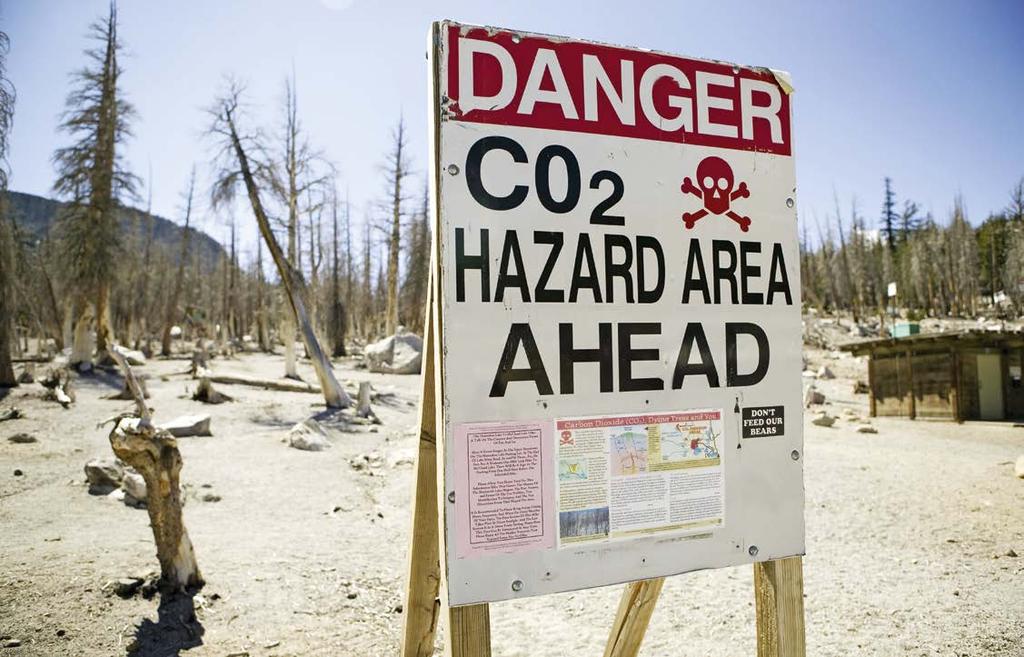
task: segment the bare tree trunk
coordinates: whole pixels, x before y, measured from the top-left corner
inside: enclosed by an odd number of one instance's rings
[[[262,242],[257,239],[257,278],[256,282],[257,290],[257,304],[256,317],[258,341],[261,351],[268,353],[272,351],[270,344],[269,331],[267,324],[266,310],[264,303],[264,286],[262,252]]]
[[[336,190],[332,197],[332,283],[331,330],[333,347],[332,352],[333,357],[346,357],[346,328],[347,320],[344,305],[341,300],[340,291],[338,241],[338,207]]]
[[[296,322],[300,327],[303,340],[312,360],[327,406],[334,408],[345,408],[351,404],[349,397],[335,377],[330,362],[323,351],[309,319],[304,298],[306,291],[301,274],[293,268],[286,258],[273,234],[269,219],[264,210],[255,177],[250,167],[249,160],[238,135],[234,120],[235,105],[228,101],[222,108],[221,118],[225,123],[235,155],[260,232],[277,267]]]
[[[398,288],[399,260],[401,240],[401,222],[402,184],[406,171],[404,156],[405,139],[404,134],[404,121],[400,120],[395,133],[395,144],[393,153],[391,157],[392,211],[387,274],[385,332],[388,336],[395,334],[398,325],[399,309]]]
[[[93,316],[90,308],[88,304],[82,304],[82,311],[75,325],[73,339],[72,352],[69,360],[69,364],[74,367],[84,364],[91,366],[91,361],[93,348],[91,336],[91,324]]]
[[[110,315],[109,302],[110,288],[109,284],[100,284],[96,300],[96,354],[97,362],[101,362],[107,358],[109,345],[112,344],[112,332],[110,324]]]
[[[14,387],[17,383],[11,359],[11,331],[14,314],[14,251],[13,244],[15,237],[12,227],[2,213],[0,217],[0,387]],[[0,211],[7,209],[0,206]]]
[[[177,272],[173,283],[172,292],[165,312],[164,323],[161,339],[161,355],[166,357],[171,355],[172,338],[171,333],[174,322],[177,317],[178,305],[184,281],[185,267],[189,249],[191,234],[189,229],[195,182],[195,167],[193,166],[190,177],[186,200],[185,222],[183,227]]]
[[[116,349],[111,349],[110,354],[124,372],[128,386],[134,395],[137,408],[137,418],[123,417],[118,420],[108,436],[115,455],[140,473],[146,482],[147,492],[147,509],[157,549],[162,581],[175,589],[182,590],[200,586],[204,583],[196,559],[193,547],[183,521],[179,476],[182,465],[182,459],[175,440],[168,432],[154,426],[141,389],[129,365]]]

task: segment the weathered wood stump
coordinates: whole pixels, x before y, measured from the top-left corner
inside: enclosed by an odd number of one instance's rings
[[[214,389],[209,376],[204,376],[200,378],[199,386],[191,398],[195,401],[211,404],[218,404],[226,402],[233,401],[233,398]]]
[[[110,354],[124,372],[127,384],[133,393],[137,411],[134,416],[123,416],[117,419],[109,435],[110,444],[116,456],[136,470],[145,479],[147,494],[147,509],[157,549],[157,557],[160,564],[162,582],[171,589],[184,590],[201,586],[204,582],[197,563],[193,547],[183,521],[181,493],[179,482],[182,459],[175,438],[168,432],[153,425],[150,411],[147,407],[139,384],[126,360],[116,349],[111,349]]]

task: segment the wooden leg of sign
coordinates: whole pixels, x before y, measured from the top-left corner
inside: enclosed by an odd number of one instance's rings
[[[422,396],[420,410],[420,430],[410,543],[407,592],[404,609],[405,617],[401,656],[406,657],[430,657],[434,652],[434,639],[440,610],[439,591],[440,582],[437,495],[436,437],[434,363],[432,351],[434,337],[432,324],[428,317],[426,337],[424,347]]]
[[[603,657],[634,657],[638,654],[640,646],[652,615],[665,578],[657,578],[633,582],[627,585],[623,593]]]
[[[754,582],[756,607],[757,657],[805,657],[805,638],[802,563],[802,557],[797,556],[778,560],[754,564]]]
[[[450,657],[491,657],[491,645],[489,615],[489,605],[484,604],[448,608],[448,629],[446,655]]]

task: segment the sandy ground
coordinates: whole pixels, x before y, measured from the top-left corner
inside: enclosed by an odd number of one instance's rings
[[[155,569],[156,561],[146,512],[87,492],[82,467],[92,457],[110,455],[106,429],[96,423],[129,407],[129,402],[102,399],[120,386],[113,376],[80,380],[71,411],[41,400],[38,384],[15,389],[0,404],[21,407],[26,418],[0,423],[0,655],[120,655],[134,639],[137,655],[368,656],[398,653],[413,467],[399,462],[413,453],[419,378],[375,375],[339,363],[338,375],[345,380],[370,380],[383,396],[374,407],[384,423],[375,427],[342,424],[332,428],[333,449],[317,453],[291,449],[281,442],[290,426],[320,409],[318,396],[218,385],[237,401],[209,407],[190,400],[185,361],[153,361],[138,370],[147,374],[157,421],[199,411],[212,414],[213,437],[180,439],[187,501],[185,517],[207,585],[194,600],[160,606],[159,597],[122,599],[112,592],[115,580]],[[1024,655],[1024,481],[1013,477],[1013,461],[1024,452],[1024,430],[1005,423],[947,423],[875,419],[876,435],[855,433],[866,412],[866,395],[852,395],[851,378],[864,376],[864,362],[809,351],[812,368],[829,359],[839,378],[817,383],[840,421],[829,430],[806,423],[807,556],[805,562],[808,655]],[[752,572],[747,566],[679,576],[667,581],[640,654],[731,656],[755,653]],[[494,653],[503,656],[601,654],[621,588],[611,587],[491,606]],[[247,355],[213,362],[214,370],[276,377],[284,369],[280,356]],[[374,451],[384,458],[381,468],[352,468]],[[21,431],[37,436],[37,444],[12,444],[6,438]],[[211,492],[221,500],[202,501]],[[14,639],[21,647],[2,648]]]

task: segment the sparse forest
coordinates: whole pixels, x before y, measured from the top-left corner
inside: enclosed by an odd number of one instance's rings
[[[403,121],[397,120],[391,151],[382,156],[380,204],[366,209],[360,232],[343,190],[344,178],[304,134],[294,76],[283,81],[279,125],[248,126],[245,103],[275,101],[248,97],[241,85],[227,81],[223,95],[211,94],[207,142],[221,149],[215,158],[181,174],[181,201],[172,232],[158,229],[145,192],[157,183],[127,169],[123,153],[131,137],[135,111],[118,83],[124,63],[115,7],[109,14],[90,28],[86,67],[76,72],[59,127],[69,143],[52,155],[56,171],[53,191],[60,204],[52,215],[25,225],[26,203],[5,203],[0,238],[0,263],[5,289],[0,335],[0,354],[18,361],[49,356],[70,347],[69,363],[80,370],[111,362],[105,355],[111,342],[163,357],[195,350],[217,353],[284,350],[286,375],[295,379],[297,351],[308,357],[344,357],[354,345],[363,345],[404,327],[413,332],[421,331],[428,274],[430,231],[424,186],[415,176]],[[4,141],[13,120],[14,88],[5,80],[1,99]],[[242,253],[237,237],[244,222],[258,228],[261,239],[254,252]],[[194,248],[205,227],[225,242],[214,250]],[[0,382],[15,384],[12,367],[0,361]],[[203,177],[214,179],[209,191],[200,188]]]
[[[965,198],[956,197],[948,217],[938,218],[924,212],[910,199],[898,205],[892,181],[885,177],[882,208],[877,221],[855,204],[845,213],[837,200],[835,214],[823,223],[816,219],[802,222],[801,271],[804,305],[823,311],[851,311],[855,318],[877,316],[890,312],[903,312],[911,319],[927,317],[972,317],[984,312],[995,317],[1016,318],[1024,311],[1024,177],[1009,191],[1006,209],[987,217],[976,229],[970,222]],[[896,299],[889,298],[889,283],[896,283]]]

